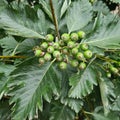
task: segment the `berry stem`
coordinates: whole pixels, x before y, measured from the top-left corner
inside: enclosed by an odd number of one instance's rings
[[[100,55],[96,55],[96,57],[102,60],[109,62],[118,63],[117,61],[110,58],[105,57]]]
[[[60,38],[60,36],[58,28],[58,21],[57,21],[54,9],[52,0],[49,0],[50,4],[50,6],[52,14],[54,25],[55,25],[56,35],[58,38],[59,40]]]

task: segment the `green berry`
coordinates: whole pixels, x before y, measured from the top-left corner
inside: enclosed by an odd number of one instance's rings
[[[64,54],[68,54],[68,49],[67,48],[63,48],[62,53]]]
[[[63,40],[60,40],[59,43],[60,46],[64,46],[65,44]]]
[[[84,31],[80,31],[77,33],[80,39],[84,38],[85,36],[85,32]]]
[[[75,47],[75,43],[73,41],[69,41],[67,44],[68,48],[72,48]]]
[[[107,72],[107,77],[110,78],[111,78],[111,73],[109,72]]]
[[[84,43],[80,45],[80,48],[85,51],[88,50],[88,45]]]
[[[47,49],[48,54],[49,53],[53,53],[54,51],[54,47],[53,46],[49,46]]]
[[[58,61],[62,61],[64,59],[62,58],[64,57],[60,56],[55,59]]]
[[[83,59],[84,61],[84,57],[83,53],[79,52],[78,52],[76,56],[77,59],[82,61]]]
[[[65,33],[61,35],[61,39],[65,42],[69,41],[70,37],[71,36],[67,33]]]
[[[78,40],[78,34],[76,33],[72,33],[70,36],[71,40],[76,41]]]
[[[40,55],[41,57],[42,51],[40,49],[36,49],[38,50],[35,50],[35,56],[39,57]]]
[[[59,47],[60,47],[58,42],[55,42],[53,45],[54,49],[59,49]]]
[[[84,57],[88,59],[90,59],[91,58],[93,54],[92,55],[92,51],[88,50],[87,49],[84,53]]]
[[[119,70],[115,67],[114,66],[110,66],[110,71],[116,74],[117,74]]]
[[[39,58],[39,62],[42,66],[45,62],[44,58]]]
[[[73,60],[72,59],[71,64],[73,67],[77,67],[79,63],[77,60]]]
[[[52,42],[54,40],[54,36],[51,34],[47,34],[46,37],[46,41]]]
[[[60,52],[56,50],[56,51],[53,52],[53,57],[57,58],[60,57],[61,53]]]
[[[79,69],[83,70],[84,69],[86,68],[86,63],[82,62],[79,64]]]
[[[73,55],[76,55],[78,52],[78,48],[73,48],[71,51]]]
[[[50,61],[52,57],[51,54],[47,53],[44,55],[44,60],[49,61]]]
[[[48,47],[48,43],[47,42],[43,42],[41,45],[41,46],[42,49],[46,49]]]
[[[67,63],[63,62],[60,62],[59,67],[59,68],[63,70],[67,68]]]

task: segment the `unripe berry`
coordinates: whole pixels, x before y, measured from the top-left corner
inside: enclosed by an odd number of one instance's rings
[[[36,49],[35,52],[35,56],[39,57],[40,55],[41,57],[42,51],[40,49]]]
[[[64,59],[62,58],[64,57],[60,56],[55,59],[58,61],[62,61]]]
[[[82,61],[83,59],[84,61],[84,57],[83,53],[79,52],[78,52],[76,56],[77,59]]]
[[[41,45],[41,46],[42,49],[46,49],[48,47],[48,43],[47,42],[43,42]]]
[[[111,78],[111,73],[109,72],[107,72],[107,77],[110,78]]]
[[[80,31],[77,33],[80,39],[84,38],[85,36],[85,32],[84,31]]]
[[[71,64],[73,67],[77,67],[79,63],[77,60],[73,60],[72,59]]]
[[[76,55],[78,52],[78,48],[73,48],[71,51],[73,55]]]
[[[53,46],[49,46],[47,49],[48,54],[49,53],[53,53],[54,51],[54,47]]]
[[[42,66],[45,62],[44,58],[39,58],[39,62]]]
[[[79,64],[79,69],[83,70],[84,69],[86,68],[86,63],[82,62]]]
[[[67,63],[63,62],[60,62],[59,66],[61,70],[62,69],[63,70],[67,68]]]
[[[114,66],[110,66],[110,71],[116,74],[117,74],[119,70],[115,67]]]
[[[67,48],[63,48],[62,53],[64,54],[68,54],[68,49]]]
[[[70,38],[72,39],[70,40],[77,41],[78,39],[78,34],[76,33],[71,33]]]
[[[61,53],[60,52],[56,50],[56,51],[53,52],[53,57],[57,58],[60,57]]]
[[[51,54],[47,53],[44,55],[44,59],[47,61],[50,61],[52,57]]]
[[[47,34],[46,37],[46,41],[52,42],[54,40],[54,36],[51,34]]]
[[[72,48],[75,47],[75,43],[73,41],[69,41],[67,44],[68,48]]]
[[[55,49],[59,49],[59,47],[60,47],[58,42],[57,42],[53,43],[54,50]]]
[[[65,44],[63,40],[60,40],[59,43],[60,46],[64,46]]]
[[[88,50],[87,49],[84,53],[84,57],[88,59],[90,59],[91,58],[93,54],[92,55],[92,51]]]
[[[65,42],[69,41],[70,37],[71,36],[67,33],[63,33],[65,34],[62,34],[61,39]]]
[[[88,50],[88,45],[84,43],[80,45],[80,48],[85,51]]]

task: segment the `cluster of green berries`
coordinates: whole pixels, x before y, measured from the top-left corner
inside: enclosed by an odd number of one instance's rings
[[[61,35],[61,39],[59,41],[55,41],[55,39],[53,35],[51,34],[47,34],[46,36],[46,40],[42,41],[39,46],[36,47],[34,53],[35,51],[35,56],[39,57],[39,62],[42,66],[46,61],[51,61],[55,59],[55,61],[59,63],[59,68],[62,69],[66,69],[68,64],[74,67],[81,69],[85,69],[87,64],[87,61],[92,58],[93,53],[91,52],[93,51],[89,50],[89,46],[87,44],[83,43],[81,45],[80,40],[85,37],[85,32],[81,31],[80,30],[77,34],[76,32],[70,34],[66,33],[64,33]]]
[[[112,77],[112,74],[117,75],[118,74],[119,76],[119,69],[113,65],[111,63],[109,66],[108,64],[107,71],[107,77],[110,78]]]

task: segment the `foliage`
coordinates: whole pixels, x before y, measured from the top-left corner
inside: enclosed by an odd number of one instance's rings
[[[72,120],[76,119],[91,120],[109,120],[113,119],[118,120],[120,119],[120,80],[120,17],[111,13],[108,7],[102,1],[96,0],[92,2],[88,0],[52,0],[53,4],[48,0],[35,0],[34,2],[30,0],[18,0],[20,1],[12,0],[0,0],[0,120],[30,120],[34,119],[41,120]],[[59,63],[54,59],[46,62],[43,65],[39,64],[39,57],[35,56],[34,52],[36,48],[38,49],[43,42],[46,41],[46,34],[53,34],[55,42],[60,41],[60,36],[64,33],[76,33],[79,31],[84,31],[86,35],[83,39],[80,38],[76,43],[80,45],[84,43],[88,45],[93,54],[93,57],[84,61],[87,65],[86,68],[82,69],[68,65],[66,69],[62,70],[58,67]],[[119,2],[119,0],[114,0],[115,4]],[[70,59],[75,59],[75,57],[70,57]],[[69,47],[69,52],[71,51]],[[53,8],[50,6],[53,5]]]

